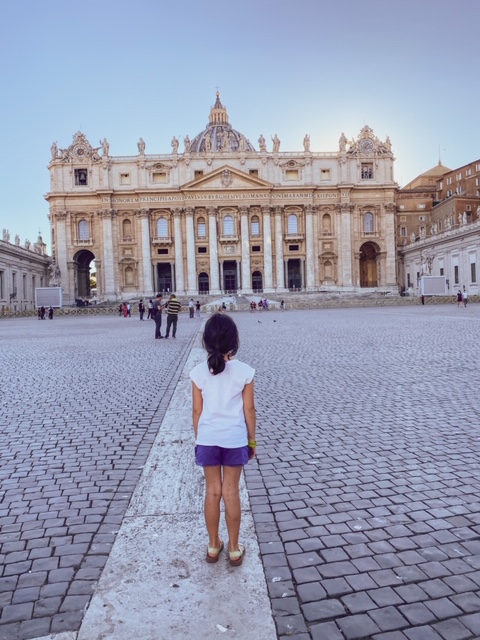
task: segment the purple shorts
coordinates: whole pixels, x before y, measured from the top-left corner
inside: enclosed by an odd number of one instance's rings
[[[217,446],[195,445],[195,454],[196,464],[203,467],[208,466],[231,466],[233,467],[245,465],[249,459],[249,447],[247,446],[236,448],[226,448]]]

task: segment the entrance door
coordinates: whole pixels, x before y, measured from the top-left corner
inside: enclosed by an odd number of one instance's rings
[[[91,288],[90,277],[90,266],[95,257],[91,251],[87,250],[81,250],[74,256],[75,270],[75,298],[77,299],[90,297],[91,293],[90,288]]]
[[[288,289],[302,289],[301,263],[300,259],[288,259],[287,275]]]
[[[207,273],[203,272],[199,274],[198,279],[198,287],[199,293],[201,293],[208,294],[209,290],[209,277]]]
[[[158,285],[157,290],[160,292],[172,292],[172,271],[170,263],[158,263],[157,266],[157,279]]]
[[[237,263],[234,261],[225,261],[223,264],[223,277],[224,291],[229,292],[236,293],[238,288],[237,281]]]
[[[360,287],[378,287],[377,261],[377,251],[374,245],[370,243],[365,243],[360,250]]]
[[[257,271],[255,271],[252,275],[252,290],[259,293],[263,291],[263,283],[262,276],[261,272]]]

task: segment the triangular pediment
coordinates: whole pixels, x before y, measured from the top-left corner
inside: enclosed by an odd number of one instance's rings
[[[216,189],[224,191],[231,189],[270,189],[273,187],[272,183],[261,179],[256,176],[249,174],[227,165],[225,165],[205,175],[200,176],[193,180],[181,186],[181,190],[209,190]]]

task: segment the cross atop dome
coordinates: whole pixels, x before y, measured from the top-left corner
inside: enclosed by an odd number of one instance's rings
[[[215,104],[210,111],[209,126],[214,126],[218,125],[229,126],[229,118],[226,109],[222,104],[220,98],[220,94],[217,89],[216,96],[216,100]]]

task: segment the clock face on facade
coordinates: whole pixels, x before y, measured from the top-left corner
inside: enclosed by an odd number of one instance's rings
[[[367,153],[373,151],[374,147],[374,145],[373,141],[369,138],[366,138],[360,141],[360,148],[362,152],[366,152]]]
[[[78,157],[82,157],[85,156],[86,152],[86,151],[85,147],[81,146],[80,146],[75,149],[75,152]]]

